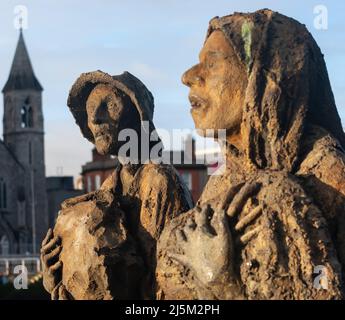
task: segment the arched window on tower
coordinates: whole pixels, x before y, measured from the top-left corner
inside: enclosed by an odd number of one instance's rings
[[[0,178],[0,210],[3,209],[7,209],[7,194],[6,183],[4,179],[2,178]]]
[[[23,128],[27,128],[28,126],[28,115],[27,111],[26,106],[23,106],[21,110],[21,127]]]
[[[21,127],[24,128],[32,128],[33,126],[33,110],[30,104],[30,100],[31,99],[27,98],[21,110]]]
[[[31,128],[33,127],[33,111],[31,106],[29,106],[28,109],[28,127]]]

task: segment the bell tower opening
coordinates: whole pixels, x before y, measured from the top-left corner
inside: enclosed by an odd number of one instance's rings
[[[25,100],[24,104],[21,109],[21,128],[32,128],[33,126],[33,109],[30,104],[30,99],[29,97]]]

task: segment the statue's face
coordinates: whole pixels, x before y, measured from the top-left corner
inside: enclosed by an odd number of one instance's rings
[[[120,120],[124,111],[124,96],[121,92],[117,92],[109,86],[101,84],[94,88],[87,99],[86,108],[88,119],[88,125],[94,137],[95,144],[97,151],[101,154],[114,154],[118,148],[118,135],[120,128]]]
[[[239,61],[232,47],[222,32],[217,30],[213,32],[207,40],[199,55],[199,63],[186,71],[182,77],[182,82],[190,88],[189,98],[191,105],[191,113],[196,127],[202,135],[206,134],[205,129],[226,129],[228,135],[239,133],[242,116],[242,112],[247,80],[246,71],[244,67]]]

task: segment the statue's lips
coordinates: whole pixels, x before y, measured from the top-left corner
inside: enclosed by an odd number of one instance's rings
[[[105,138],[105,137],[109,136],[109,132],[105,130],[101,132],[99,132],[94,135],[96,140]]]
[[[202,108],[206,106],[206,101],[198,96],[196,95],[191,95],[190,94],[189,99],[192,109],[197,109]]]

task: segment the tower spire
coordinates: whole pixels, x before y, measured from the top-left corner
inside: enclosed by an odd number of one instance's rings
[[[3,89],[2,92],[5,92],[13,90],[30,89],[34,89],[40,91],[44,90],[43,89],[36,77],[34,73],[28,52],[25,44],[22,27],[22,22],[20,19],[20,28],[19,37],[10,73],[8,80]]]
[[[21,16],[19,19],[20,30],[19,28],[20,32],[21,33],[22,33],[23,19]]]

